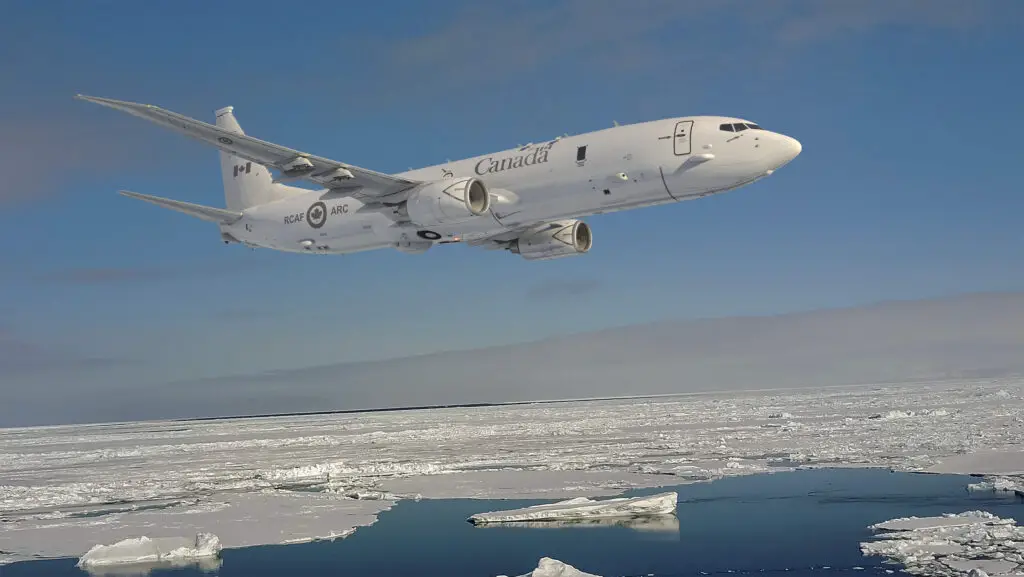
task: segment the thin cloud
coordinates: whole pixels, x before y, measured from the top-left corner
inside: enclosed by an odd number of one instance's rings
[[[777,37],[784,42],[802,44],[824,41],[842,34],[856,34],[891,26],[910,29],[972,30],[983,24],[998,22],[1001,16],[994,3],[982,1],[938,0],[864,0],[856,2],[801,2],[799,9],[778,18]],[[1018,9],[1005,2],[1001,7],[1012,11]]]
[[[41,282],[60,284],[83,285],[153,281],[166,278],[171,275],[171,271],[162,271],[150,269],[134,268],[80,268],[44,274],[37,277]]]
[[[89,116],[87,109],[75,115],[70,109],[74,102],[70,94],[66,97],[69,103],[19,110],[16,115],[0,116],[0,206],[46,198],[67,189],[69,185],[113,170],[151,165],[156,161],[151,153],[151,146],[139,146],[139,137],[118,129],[111,123],[101,123],[97,115]]]
[[[602,282],[596,279],[578,278],[580,279],[553,279],[539,283],[527,290],[526,295],[529,300],[542,300],[547,301],[572,299],[591,295],[601,290],[604,286]]]
[[[104,368],[126,364],[128,360],[82,355],[55,347],[47,347],[17,336],[11,331],[0,327],[0,374],[9,376],[51,371],[62,371]]]
[[[86,267],[54,271],[40,274],[34,277],[36,281],[46,284],[71,285],[97,285],[151,282],[172,280],[191,277],[241,273],[263,269],[265,263],[246,260],[237,260],[223,263],[208,263],[161,268],[129,267]]]
[[[255,308],[232,308],[210,313],[203,313],[204,318],[208,318],[222,321],[237,322],[245,322],[254,321],[277,317],[289,313],[277,308],[272,309],[270,308],[259,309]]]
[[[473,77],[475,82],[500,82],[547,67],[565,70],[584,68],[606,72],[664,71],[667,64],[693,63],[706,69],[735,60],[738,52],[747,60],[773,59],[772,52],[832,40],[841,35],[860,34],[892,25],[910,29],[970,30],[986,23],[997,23],[1006,17],[1000,11],[1023,12],[1019,7],[989,2],[967,2],[952,0],[867,0],[852,2],[823,2],[812,0],[685,2],[678,0],[649,0],[625,6],[618,0],[574,0],[539,5],[513,2],[500,4],[470,3],[449,16],[448,24],[424,35],[392,42],[382,64],[402,82],[448,82],[456,78]],[[740,35],[748,42],[735,42]]]

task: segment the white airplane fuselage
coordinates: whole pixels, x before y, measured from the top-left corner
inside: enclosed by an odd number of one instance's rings
[[[479,177],[490,191],[492,201],[486,213],[458,223],[426,228],[409,223],[396,223],[380,205],[367,205],[352,197],[318,189],[246,209],[241,220],[220,226],[225,236],[253,247],[324,254],[342,254],[381,248],[393,248],[412,253],[423,252],[436,243],[466,241],[488,237],[536,223],[690,200],[730,190],[767,176],[796,157],[802,151],[799,142],[789,136],[765,130],[745,120],[729,117],[693,116],[624,125],[405,172],[395,176],[425,181]]]

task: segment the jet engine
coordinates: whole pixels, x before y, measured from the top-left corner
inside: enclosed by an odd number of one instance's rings
[[[545,260],[583,254],[589,251],[592,245],[591,229],[585,222],[574,219],[556,221],[532,228],[510,243],[509,250],[528,260]]]
[[[487,213],[490,208],[490,195],[486,186],[481,180],[471,177],[455,179],[448,179],[422,184],[410,194],[407,201],[400,212],[418,226],[429,227],[461,222]]]

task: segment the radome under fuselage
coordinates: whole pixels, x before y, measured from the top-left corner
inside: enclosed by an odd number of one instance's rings
[[[314,190],[246,210],[242,219],[230,225],[222,225],[222,231],[247,245],[286,251],[340,254],[382,248],[421,252],[436,242],[468,241],[491,236],[529,224],[689,200],[730,190],[768,175],[800,154],[800,143],[787,136],[754,127],[732,132],[721,129],[724,124],[753,124],[739,118],[702,116],[677,118],[624,125],[405,172],[397,176],[426,181],[472,176],[482,179],[490,190],[493,199],[488,213],[460,223],[426,229],[410,224],[399,225],[379,207],[366,206],[356,199]],[[319,201],[327,218],[309,219],[308,214]]]

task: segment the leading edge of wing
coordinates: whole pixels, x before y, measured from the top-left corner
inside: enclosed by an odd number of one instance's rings
[[[359,195],[367,197],[383,197],[405,190],[418,182],[397,177],[302,152],[246,135],[232,132],[211,124],[198,120],[152,105],[79,94],[74,97],[133,115],[209,144],[223,151],[257,163],[268,165],[280,171],[285,171],[290,163],[300,157],[312,162],[315,168],[301,178],[317,184],[343,192],[347,189],[358,190]],[[339,185],[328,178],[318,179],[317,176],[324,176],[333,169],[344,169],[350,172],[353,178]]]

